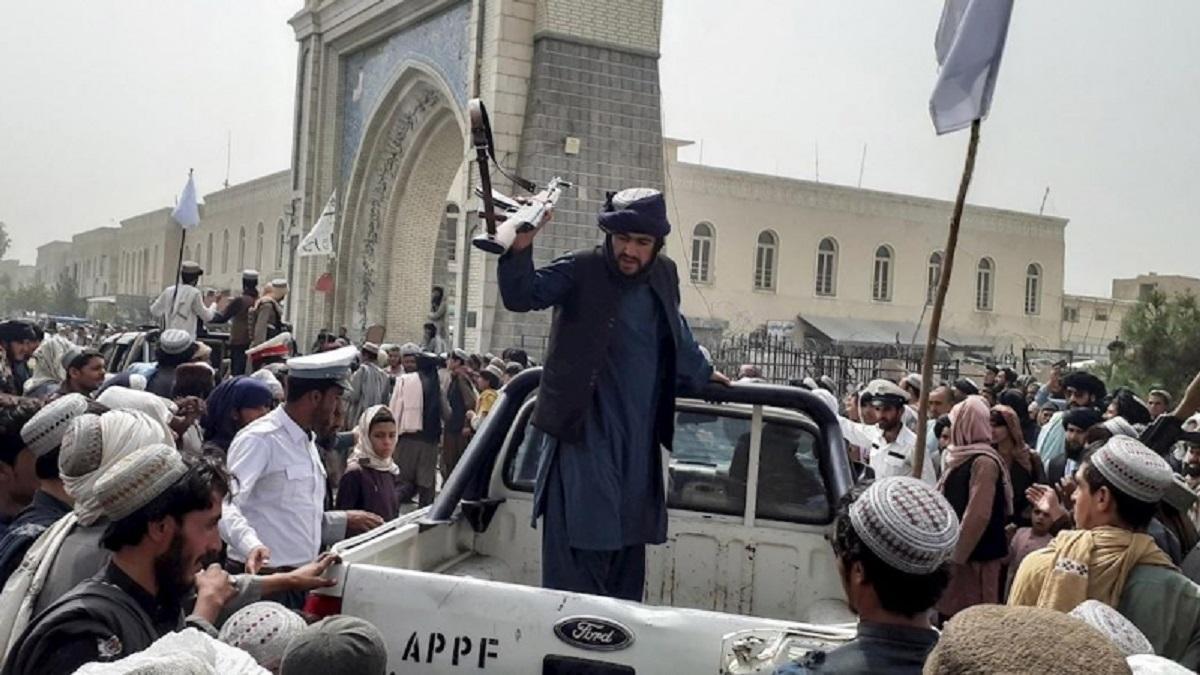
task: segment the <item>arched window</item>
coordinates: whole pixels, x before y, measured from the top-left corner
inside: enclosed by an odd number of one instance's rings
[[[832,238],[828,237],[821,240],[818,247],[816,269],[815,292],[818,296],[832,297],[836,295],[836,282],[838,255],[837,242]]]
[[[277,225],[276,246],[277,244],[275,266],[276,270],[282,270],[284,266],[285,234],[285,226],[284,221],[281,217]]]
[[[990,311],[993,309],[993,282],[994,262],[989,258],[985,257],[979,260],[977,268],[976,303],[977,310]]]
[[[1026,315],[1036,315],[1040,314],[1040,301],[1042,268],[1036,263],[1031,263],[1027,266],[1025,285],[1025,300],[1024,307]]]
[[[230,238],[228,229],[223,232],[222,243],[222,257],[221,270],[223,274],[228,272]]]
[[[245,269],[246,236],[246,231],[245,226],[241,226],[239,236],[237,266],[238,271]]]
[[[881,245],[876,250],[874,260],[872,282],[872,297],[874,301],[888,302],[892,301],[892,267],[894,255],[892,249],[886,245]]]
[[[207,236],[207,252],[204,267],[208,270],[213,270],[214,240],[213,233],[209,232]]]
[[[715,231],[712,225],[706,222],[701,222],[696,225],[693,230],[690,266],[690,274],[692,282],[705,283],[712,283],[712,261]]]
[[[445,208],[440,241],[439,243],[443,248],[446,253],[446,260],[453,263],[456,259],[457,249],[458,226],[461,212],[459,206],[452,202],[448,202]]]
[[[260,221],[257,225],[256,236],[256,247],[255,270],[261,270],[264,257],[264,240],[265,230],[263,222]]]
[[[757,240],[755,258],[754,287],[757,290],[774,290],[776,282],[776,271],[778,240],[776,235],[767,229],[758,234]]]
[[[943,254],[939,251],[935,251],[929,258],[927,270],[926,305],[932,305],[936,296],[938,286],[940,281],[940,277],[943,267]]]

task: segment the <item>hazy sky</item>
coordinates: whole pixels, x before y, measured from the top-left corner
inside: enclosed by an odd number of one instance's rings
[[[295,0],[58,0],[8,4],[0,31],[0,219],[8,224],[16,256],[33,263],[37,245],[170,203],[193,166],[201,193],[217,190],[226,175],[226,134],[232,134],[231,183],[287,168],[291,147],[295,45],[287,20],[301,4]],[[1046,213],[1068,217],[1066,291],[1107,295],[1110,278],[1150,271],[1198,275],[1200,190],[1191,184],[1200,174],[1200,72],[1193,28],[1200,23],[1200,4],[1190,0],[1158,0],[1153,3],[1106,0],[1017,1],[991,117],[984,124],[972,202],[1036,212],[1049,185]],[[935,137],[926,107],[935,75],[932,41],[942,3],[938,0],[665,0],[662,52],[665,130],[668,135],[703,141],[703,163],[812,179],[815,147],[819,149],[821,181],[855,185],[864,143],[868,145],[863,187],[951,199],[961,170],[966,133]],[[699,160],[700,146],[685,151],[684,159]]]

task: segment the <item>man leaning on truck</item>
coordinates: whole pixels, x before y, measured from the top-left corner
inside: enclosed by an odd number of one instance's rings
[[[503,303],[510,311],[525,312],[555,307],[533,426],[533,442],[540,445],[541,457],[536,484],[533,518],[542,517],[542,586],[641,601],[645,575],[645,545],[666,542],[667,518],[660,446],[672,447],[675,389],[697,390],[708,380],[729,382],[706,361],[679,310],[679,280],[675,263],[660,253],[670,229],[663,193],[649,188],[631,188],[609,196],[598,219],[605,236],[603,245],[570,253],[541,268],[534,268],[531,246],[538,229],[520,235],[499,262],[498,277]]]

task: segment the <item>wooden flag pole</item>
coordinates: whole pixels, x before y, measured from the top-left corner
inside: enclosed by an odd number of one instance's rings
[[[919,479],[922,475],[928,431],[927,418],[928,400],[932,386],[933,368],[940,325],[945,299],[949,285],[966,197],[973,173],[980,132],[980,120],[976,119],[971,123],[970,138],[964,168],[951,219],[941,272],[934,301],[922,363],[921,386],[918,407],[917,441],[913,458],[913,476]]]

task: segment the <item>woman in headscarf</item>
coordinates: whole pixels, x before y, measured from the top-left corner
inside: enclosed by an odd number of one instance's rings
[[[1044,469],[1039,455],[1028,446],[1022,432],[1018,413],[1007,405],[996,405],[991,410],[991,424],[993,435],[993,445],[1006,464],[1010,475],[1013,498],[1012,514],[1007,521],[1019,527],[1027,527],[1032,525],[1032,507],[1025,493],[1031,485],[1047,483]]]
[[[980,396],[970,396],[951,410],[951,442],[946,461],[946,469],[937,485],[958,514],[960,522],[960,536],[952,559],[953,571],[950,584],[936,607],[945,619],[972,605],[999,602],[1001,595],[1001,570],[1008,551],[1005,526],[1012,509],[1013,495],[1007,464],[992,446],[991,415],[985,399]]]
[[[76,349],[74,345],[64,338],[56,335],[51,335],[46,338],[33,354],[34,363],[31,378],[24,383],[24,395],[34,398],[45,398],[57,392],[59,387],[66,378],[66,373],[62,358]]]
[[[261,380],[245,376],[237,376],[222,383],[214,389],[208,398],[206,411],[200,421],[204,436],[203,453],[224,460],[232,440],[241,429],[270,411],[274,403],[273,393],[268,385]]]
[[[1024,443],[1030,447],[1036,447],[1037,438],[1040,431],[1040,427],[1035,420],[1030,417],[1029,410],[1029,405],[1020,389],[1008,389],[1000,393],[997,404],[1009,407],[1015,413]]]
[[[397,493],[399,468],[394,462],[392,457],[397,444],[397,427],[395,419],[386,405],[374,405],[362,413],[355,430],[356,444],[338,486],[336,501],[336,510],[365,510],[377,514],[386,521],[397,518],[400,504]]]

